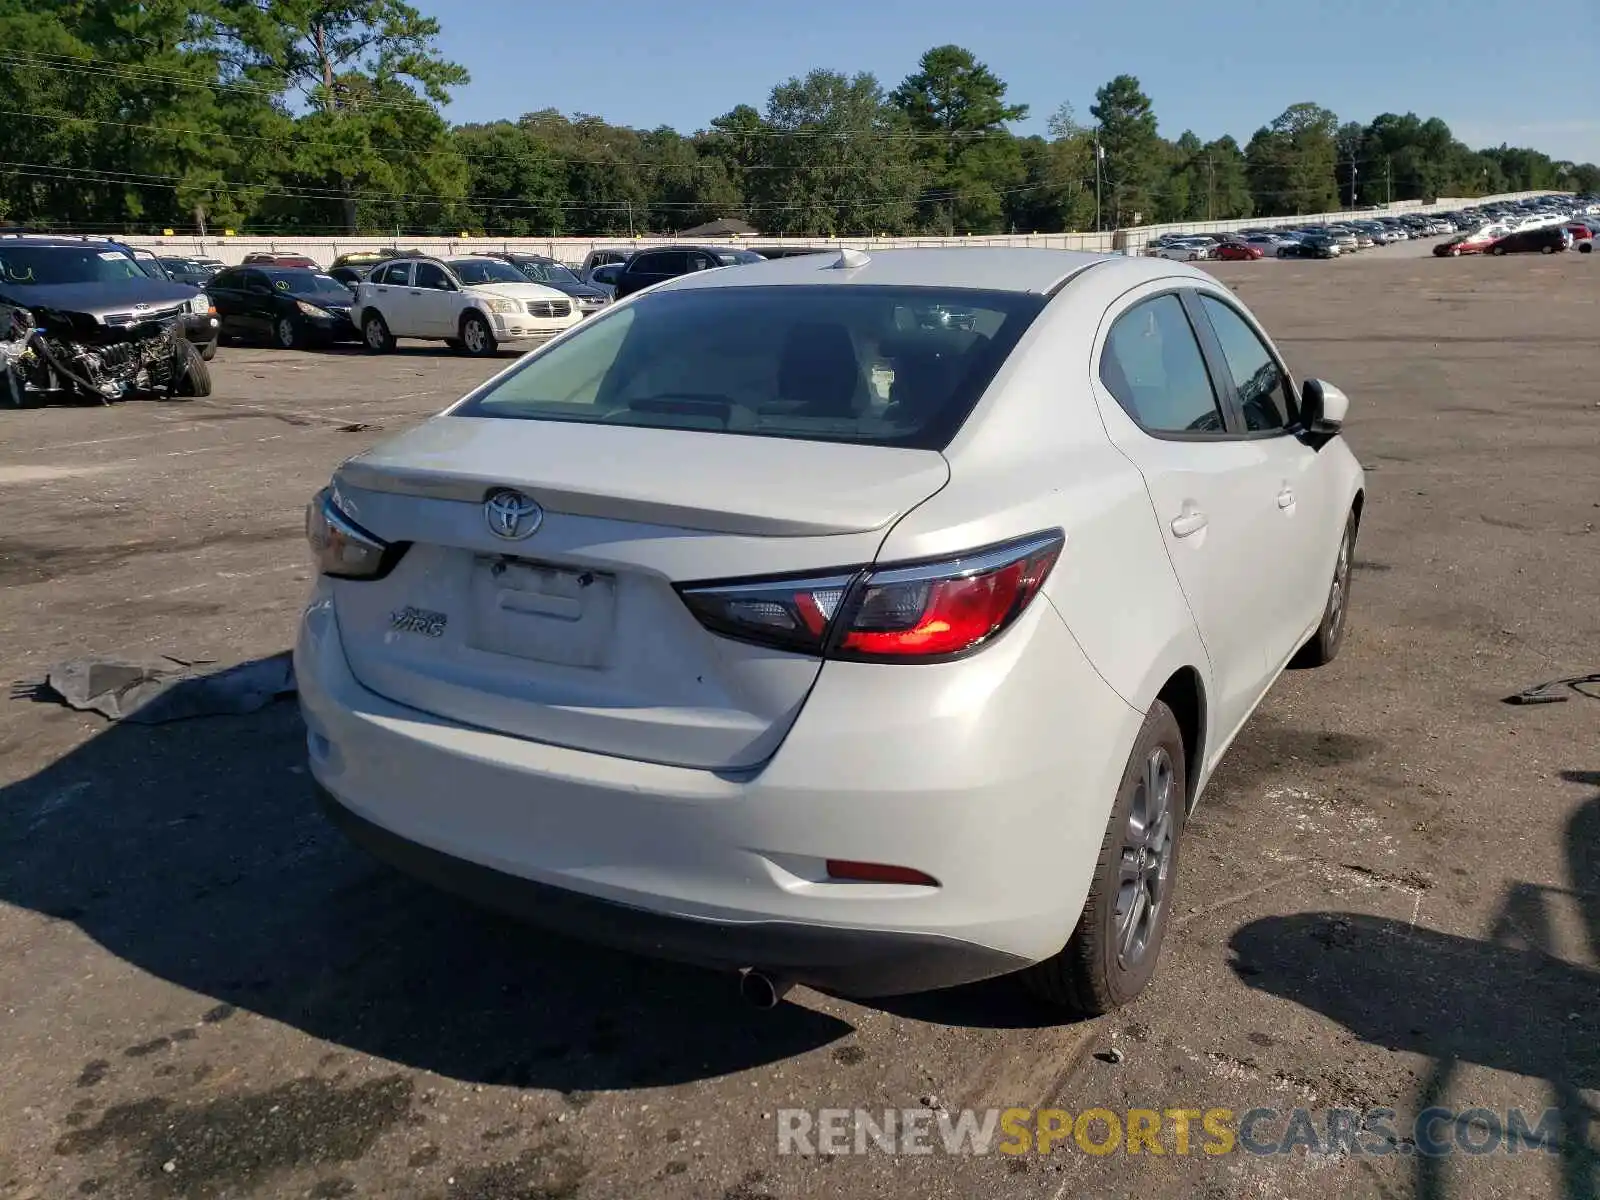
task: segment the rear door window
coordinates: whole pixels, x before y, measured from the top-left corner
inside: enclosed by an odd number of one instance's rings
[[[1177,294],[1166,294],[1138,303],[1116,319],[1106,339],[1099,368],[1100,380],[1127,414],[1146,431],[1158,435],[1220,434],[1226,430],[1220,406],[1196,336]]]
[[[675,276],[687,273],[689,269],[688,253],[681,251],[665,251],[642,256],[628,273],[661,276]]]
[[[448,290],[449,280],[443,268],[436,263],[420,262],[416,264],[414,287],[433,290]]]
[[[802,287],[735,287],[650,294],[585,324],[452,411],[459,415],[618,424],[939,449],[947,444],[1047,298],[1025,293],[921,288],[817,285]]]

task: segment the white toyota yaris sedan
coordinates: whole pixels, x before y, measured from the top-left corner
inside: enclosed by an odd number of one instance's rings
[[[1150,979],[1171,915],[1185,822],[1229,743],[1289,660],[1328,662],[1343,638],[1364,474],[1339,433],[1348,400],[1317,379],[1300,386],[1245,306],[1208,274],[1167,260],[1014,249],[950,249],[798,257],[683,277],[634,296],[512,365],[442,414],[344,463],[307,513],[320,576],[300,626],[296,662],[313,772],[331,816],[354,840],[416,876],[564,931],[661,956],[743,971],[747,993],[770,1004],[792,980],[859,996],[928,989],[1019,970],[1047,997],[1093,1013],[1130,1000]]]

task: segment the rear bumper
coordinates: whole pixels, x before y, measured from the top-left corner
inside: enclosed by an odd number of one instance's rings
[[[932,935],[860,929],[829,928],[779,921],[737,922],[678,916],[602,899],[485,867],[410,841],[353,812],[320,786],[317,795],[327,817],[346,837],[379,860],[434,887],[556,933],[634,953],[718,969],[757,968],[774,977],[792,979],[848,995],[867,996],[927,990],[1012,972],[1028,965],[1027,960],[984,947]]]
[[[1095,866],[1113,798],[1141,720],[1094,672],[1050,604],[1035,604],[997,644],[960,663],[906,669],[830,662],[775,755],[756,770],[714,771],[647,762],[525,740],[451,722],[387,700],[362,686],[346,663],[330,590],[321,585],[303,616],[294,658],[312,775],[332,798],[336,822],[380,857],[434,884],[565,932],[661,957],[720,967],[752,967],[846,994],[891,994],[959,984],[1017,969],[1059,951],[1077,923]],[[829,858],[898,865],[928,873],[939,886],[842,882],[827,875]]]

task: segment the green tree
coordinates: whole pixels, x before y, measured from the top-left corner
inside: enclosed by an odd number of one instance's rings
[[[912,226],[924,176],[915,159],[904,116],[889,102],[876,78],[867,73],[850,75],[819,69],[774,87],[765,110],[761,168],[745,183],[751,217],[764,230],[782,233],[859,234],[907,232]]]
[[[1168,171],[1164,184],[1155,201],[1157,219],[1163,222],[1176,222],[1213,219],[1209,187],[1211,174],[1203,143],[1193,131],[1185,130],[1176,142],[1167,147]]]
[[[189,223],[193,207],[218,193],[223,216],[235,213],[237,189],[224,185],[241,158],[226,135],[229,115],[242,98],[219,87],[218,58],[206,47],[213,27],[201,7],[172,0],[152,0],[136,5],[110,0],[0,0],[0,44],[9,54],[0,64],[0,82],[9,108],[34,115],[0,122],[0,159],[36,165],[11,169],[0,188],[10,194],[12,213],[21,220],[99,229]]]
[[[1290,214],[1332,211],[1338,207],[1336,172],[1338,149],[1335,139],[1339,126],[1337,118],[1331,111],[1311,103],[1301,103],[1292,105],[1254,136],[1245,150],[1250,183],[1256,210],[1265,214]]]
[[[336,204],[348,229],[354,231],[361,220],[385,222],[408,211],[458,211],[469,177],[436,107],[448,101],[449,89],[470,81],[466,69],[439,56],[434,44],[440,25],[402,0],[214,0],[219,26],[214,42],[237,77],[285,96],[297,92],[311,110],[295,124],[296,147],[287,168],[295,189],[309,200],[304,207],[325,212]]]
[[[510,121],[460,126],[451,134],[458,155],[466,164],[468,176],[468,199],[472,206],[469,227],[494,236],[557,236],[568,232],[564,168],[546,143],[532,135],[526,127]]]
[[[891,101],[905,116],[911,130],[920,135],[917,158],[928,174],[929,189],[924,198],[924,221],[942,232],[995,232],[1003,228],[1006,196],[1021,185],[1026,173],[1020,147],[1005,124],[1026,117],[1029,106],[1005,103],[1007,85],[967,49],[946,44],[923,53],[918,68],[893,91]]]
[[[1116,77],[1096,91],[1096,103],[1089,109],[1096,121],[1096,135],[1102,156],[1100,166],[1103,194],[1100,218],[1101,227],[1116,227],[1149,220],[1155,213],[1155,200],[1165,158],[1152,105],[1135,77],[1124,74]]]

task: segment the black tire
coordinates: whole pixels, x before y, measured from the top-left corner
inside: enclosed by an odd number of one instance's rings
[[[1356,516],[1353,510],[1349,515],[1342,535],[1323,615],[1316,632],[1297,653],[1290,665],[1297,668],[1313,668],[1325,665],[1336,657],[1342,645],[1347,628],[1354,547],[1358,529]]]
[[[209,367],[196,349],[187,342],[181,342],[177,361],[174,366],[174,380],[171,391],[172,398],[187,398],[206,397],[212,394],[213,385]]]
[[[363,342],[367,350],[372,353],[389,353],[395,348],[395,340],[381,314],[374,312],[364,316],[362,328]]]
[[[208,363],[214,359],[219,344],[218,339],[214,337],[212,340],[201,347],[199,352],[202,359]]]
[[[1549,245],[1541,246],[1541,253],[1546,254],[1551,254],[1555,252],[1553,247]]]
[[[1500,246],[1491,247],[1490,254],[1498,256],[1502,256],[1506,254],[1505,248]]]
[[[1592,253],[1593,251],[1592,239],[1583,241],[1578,247],[1580,253]]]
[[[275,321],[273,327],[273,342],[279,349],[292,350],[302,348],[305,342],[304,332],[299,321],[289,316],[280,316]]]
[[[1131,752],[1110,816],[1091,887],[1074,933],[1062,951],[1022,973],[1024,985],[1047,1002],[1090,1016],[1104,1014],[1133,1000],[1152,978],[1171,915],[1179,865],[1181,836],[1187,813],[1187,767],[1181,730],[1170,708],[1158,700],[1148,712]],[[1143,910],[1132,908],[1143,896]],[[1132,943],[1124,953],[1121,941]]]
[[[460,323],[460,352],[470,357],[489,357],[496,353],[499,345],[486,319],[479,313],[470,311],[462,315]]]

